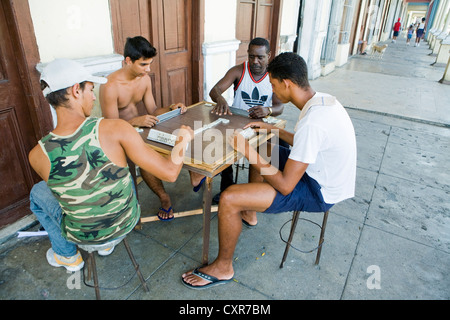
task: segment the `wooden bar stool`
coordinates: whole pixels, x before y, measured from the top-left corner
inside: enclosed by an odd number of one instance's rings
[[[128,254],[142,285],[144,288],[145,292],[149,292],[147,285],[139,269],[139,266],[136,261],[126,238],[127,237],[123,237],[107,243],[99,245],[78,245],[79,249],[87,253],[87,257],[86,262],[88,274],[87,278],[90,280],[91,278],[91,273],[93,274],[94,282],[94,286],[97,300],[101,300],[100,293],[100,288],[98,282],[98,277],[96,268],[95,255],[95,251],[103,250],[112,246],[116,246],[122,241],[126,249]],[[92,287],[92,285],[89,285],[85,282],[86,285]],[[127,282],[126,285],[132,279]]]
[[[307,219],[301,218],[299,219],[310,222],[318,226],[321,230],[320,236],[319,243],[317,247],[311,250],[307,251],[303,251],[297,248],[293,247],[291,244],[295,231],[300,214],[300,211],[294,211],[292,220],[290,233],[289,236],[288,241],[286,241],[282,238],[281,231],[284,226],[280,229],[280,237],[282,241],[286,243],[285,251],[279,268],[283,268],[283,265],[287,257],[289,249],[292,246],[295,250],[299,251],[303,253],[309,253],[317,250],[316,260],[315,261],[315,265],[319,264],[322,246],[324,241],[324,235],[329,211],[324,212],[323,220],[322,225],[320,225],[312,221]]]

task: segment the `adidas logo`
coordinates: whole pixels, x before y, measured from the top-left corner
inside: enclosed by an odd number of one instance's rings
[[[251,97],[247,92],[241,91],[241,96],[243,100],[249,108],[257,106],[262,106],[267,100],[269,95],[265,95],[261,96],[257,87],[255,87],[252,92]]]

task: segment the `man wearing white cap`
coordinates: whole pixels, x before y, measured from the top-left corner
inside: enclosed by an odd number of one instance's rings
[[[140,217],[140,209],[133,187],[133,183],[127,163],[127,157],[146,170],[163,180],[175,181],[181,169],[186,145],[194,136],[191,128],[182,126],[177,139],[177,147],[172,157],[164,158],[146,144],[131,125],[120,119],[114,120],[89,117],[96,98],[93,91],[94,83],[106,83],[107,79],[93,76],[81,65],[75,61],[64,59],[56,59],[44,68],[41,77],[41,87],[47,100],[55,109],[58,121],[55,129],[39,141],[29,154],[29,160],[32,167],[44,181],[35,185],[30,194],[30,207],[48,233],[52,246],[47,252],[47,259],[50,265],[57,267],[64,267],[70,271],[78,271],[85,265],[75,244],[103,244],[124,236],[133,229]],[[98,252],[102,255],[111,254],[113,247]]]

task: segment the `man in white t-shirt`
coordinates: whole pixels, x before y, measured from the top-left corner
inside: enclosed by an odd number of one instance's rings
[[[237,133],[230,139],[230,143],[238,152],[242,153],[263,176],[265,182],[233,185],[223,191],[219,204],[219,255],[213,263],[186,273],[182,275],[182,282],[187,286],[194,289],[206,288],[231,281],[234,275],[232,262],[234,252],[242,227],[242,216],[253,210],[268,213],[276,213],[297,210],[315,212],[326,211],[336,203],[354,196],[356,172],[356,141],[353,125],[343,106],[333,97],[327,94],[315,92],[309,85],[306,62],[295,53],[286,52],[279,55],[269,64],[268,69],[273,91],[283,103],[292,102],[301,112],[294,133],[279,129],[270,124],[259,122],[251,122],[245,127],[252,127],[257,131],[266,130],[276,134],[291,145],[292,150],[274,144],[270,163],[259,155],[243,136]]]

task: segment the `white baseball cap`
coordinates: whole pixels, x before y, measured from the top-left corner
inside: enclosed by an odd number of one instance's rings
[[[40,80],[44,81],[49,85],[43,91],[45,98],[49,93],[68,88],[78,83],[86,81],[103,84],[107,82],[107,78],[94,76],[82,65],[75,61],[68,59],[56,59],[45,66],[42,71]]]

